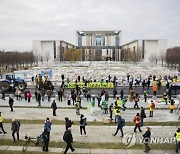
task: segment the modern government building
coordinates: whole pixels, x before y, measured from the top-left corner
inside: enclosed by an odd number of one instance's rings
[[[108,61],[106,60],[115,61],[147,61],[154,55],[158,56],[166,52],[167,48],[167,40],[163,39],[151,40],[136,40],[129,42],[125,44],[122,44],[122,37],[121,32],[120,30],[117,30],[113,31],[76,31],[77,46],[70,43],[60,40],[33,40],[32,44],[33,48],[33,53],[38,57],[42,57],[51,61],[64,61],[64,53],[70,49],[77,49],[81,51],[82,53],[80,58],[84,61]]]

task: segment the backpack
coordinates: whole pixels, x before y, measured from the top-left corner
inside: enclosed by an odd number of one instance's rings
[[[67,141],[67,137],[66,132],[64,132],[63,139],[65,141]]]
[[[146,118],[146,113],[144,113],[144,118]]]
[[[83,118],[83,124],[86,125],[87,125],[87,118]]]
[[[18,130],[20,128],[21,124],[18,120],[16,123]]]
[[[155,103],[152,103],[152,108],[155,108]]]
[[[125,126],[125,119],[123,118],[121,118],[121,126]]]

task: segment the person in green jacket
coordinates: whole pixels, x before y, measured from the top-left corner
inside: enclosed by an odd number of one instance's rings
[[[103,104],[104,114],[108,114],[108,101],[106,100],[104,100]]]
[[[122,105],[123,111],[125,111],[126,107],[125,105],[127,101],[127,97],[124,97],[122,100]]]
[[[91,101],[91,106],[94,107],[95,105],[95,97],[93,97]]]

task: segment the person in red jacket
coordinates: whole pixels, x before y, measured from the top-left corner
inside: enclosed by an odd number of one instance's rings
[[[136,113],[138,114],[134,117],[135,129],[134,127],[134,132],[136,132],[137,127],[141,133],[140,125],[140,121],[141,119],[139,113]]]
[[[27,93],[27,98],[29,103],[30,101],[32,96],[29,90]]]

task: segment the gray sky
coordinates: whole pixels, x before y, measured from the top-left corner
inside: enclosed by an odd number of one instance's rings
[[[180,0],[0,0],[0,49],[13,50],[32,50],[32,40],[40,40],[51,39],[64,40],[74,44],[76,44],[76,30],[122,30],[122,44],[135,39],[168,39],[168,47],[176,46],[180,46]]]

